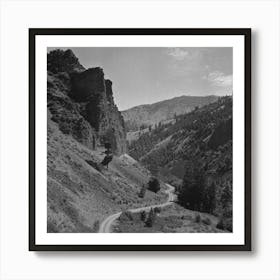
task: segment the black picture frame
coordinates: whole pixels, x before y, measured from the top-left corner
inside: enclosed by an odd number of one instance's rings
[[[65,29],[31,28],[29,31],[29,250],[32,251],[251,251],[251,157],[251,29],[247,28],[242,28],[192,29]],[[245,212],[244,239],[245,241],[243,245],[151,245],[37,245],[35,241],[35,179],[35,171],[36,167],[35,158],[36,147],[35,136],[35,100],[36,96],[35,87],[35,40],[37,35],[133,35],[221,35],[244,35],[244,49],[245,57],[244,61],[245,85],[245,94],[244,98],[245,102],[245,129],[244,133],[245,137],[244,141],[245,151],[244,157],[245,165],[245,171],[244,206]]]

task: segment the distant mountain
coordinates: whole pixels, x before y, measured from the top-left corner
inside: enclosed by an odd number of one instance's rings
[[[166,121],[174,119],[175,115],[179,115],[187,113],[191,111],[197,107],[201,107],[210,103],[215,102],[218,98],[218,96],[211,95],[207,96],[183,96],[178,97],[147,105],[143,105],[137,106],[127,110],[121,112],[123,117],[125,121],[126,127],[128,131],[136,131],[140,129],[140,127],[158,124],[160,122]]]

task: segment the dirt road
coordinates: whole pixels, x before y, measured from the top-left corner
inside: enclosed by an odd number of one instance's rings
[[[174,192],[175,188],[172,186],[166,183],[165,185],[169,188],[164,192],[169,195],[168,196],[167,200],[165,203],[152,205],[128,210],[129,211],[133,213],[142,212],[140,211],[148,210],[151,208],[157,207],[162,208],[169,205],[175,200],[175,196]],[[118,212],[106,218],[101,224],[99,229],[99,233],[110,233],[110,229],[112,225],[115,221],[121,214],[123,212]]]

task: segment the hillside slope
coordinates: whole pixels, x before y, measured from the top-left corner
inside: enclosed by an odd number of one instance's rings
[[[94,150],[89,149],[84,145],[81,144],[72,137],[62,133],[54,122],[50,121],[48,123],[48,232],[93,232],[98,231],[99,223],[108,216],[114,213],[135,207],[148,205],[165,200],[165,195],[162,191],[157,194],[147,191],[144,199],[137,197],[143,183],[147,183],[150,173],[145,169],[127,155],[123,155],[119,157],[115,156],[108,170],[99,165],[104,156],[102,147],[98,147]]]
[[[231,230],[232,204],[232,97],[229,96],[220,98],[215,102],[178,117],[175,123],[169,123],[160,125],[155,129],[145,132],[136,140],[131,142],[128,149],[131,156],[138,160],[152,172],[171,184],[177,186],[179,202],[185,207],[189,209],[205,212],[224,217],[228,224],[227,229]]]
[[[121,112],[125,122],[128,131],[135,131],[139,130],[141,126],[147,126],[151,125],[153,126],[161,122],[162,122],[174,119],[174,115],[179,115],[187,113],[191,111],[195,108],[204,106],[217,100],[219,97],[212,95],[210,96],[184,96],[176,97],[172,99],[166,100],[152,104],[146,105],[137,106],[127,110]]]
[[[47,139],[48,143],[47,158],[47,172],[48,176],[47,187],[47,228],[48,232],[98,232],[99,223],[109,215],[130,208],[149,205],[166,200],[166,196],[163,189],[156,194],[147,190],[145,198],[139,198],[138,194],[143,184],[146,184],[149,179],[150,173],[129,156],[126,153],[126,136],[123,119],[113,99],[112,82],[104,79],[104,74],[101,68],[85,69],[71,51],[54,50],[48,54],[48,106]],[[110,142],[114,153],[113,160],[110,164],[108,170],[100,164],[104,157],[104,151],[103,144]]]

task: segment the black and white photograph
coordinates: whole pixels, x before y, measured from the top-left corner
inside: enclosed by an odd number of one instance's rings
[[[48,232],[175,232],[232,232],[232,48],[58,48],[48,49],[48,90],[48,213],[47,228]]]
[[[274,0],[199,0],[130,0],[89,1],[85,0],[31,1],[0,0],[0,138],[0,279],[29,280],[280,280],[280,239],[280,93],[280,0]]]
[[[42,206],[39,201],[45,200],[44,218],[36,221],[52,244],[69,244],[71,236],[93,242],[91,245],[114,245],[114,237],[118,245],[129,244],[128,239],[134,240],[132,244],[167,245],[170,238],[186,242],[190,241],[189,245],[207,245],[208,236],[212,246],[218,240],[225,240],[227,245],[238,245],[229,241],[234,233],[244,235],[244,167],[244,142],[244,116],[238,102],[244,106],[244,73],[241,79],[234,72],[239,64],[244,69],[244,61],[236,62],[238,56],[235,45],[226,44],[214,45],[209,41],[203,44],[183,43],[179,40],[176,46],[176,39],[171,46],[143,45],[123,46],[105,45],[68,45],[67,40],[63,45],[50,43],[35,54],[37,59],[45,51],[43,59],[45,68],[41,78],[35,78],[40,88],[46,87],[46,96],[41,96],[35,103],[45,100],[36,110],[36,135],[45,129],[37,140],[45,137],[45,142],[40,141],[39,150],[45,149],[45,154],[36,153],[36,160],[42,160],[45,168],[46,187],[38,184],[41,177],[36,177],[36,210]],[[41,94],[36,83],[36,98]],[[239,131],[240,137],[234,130],[234,122]],[[37,114],[46,114],[41,119]],[[244,44],[239,48],[244,52]],[[233,104],[237,110],[234,115]],[[235,156],[236,164],[232,161]]]

